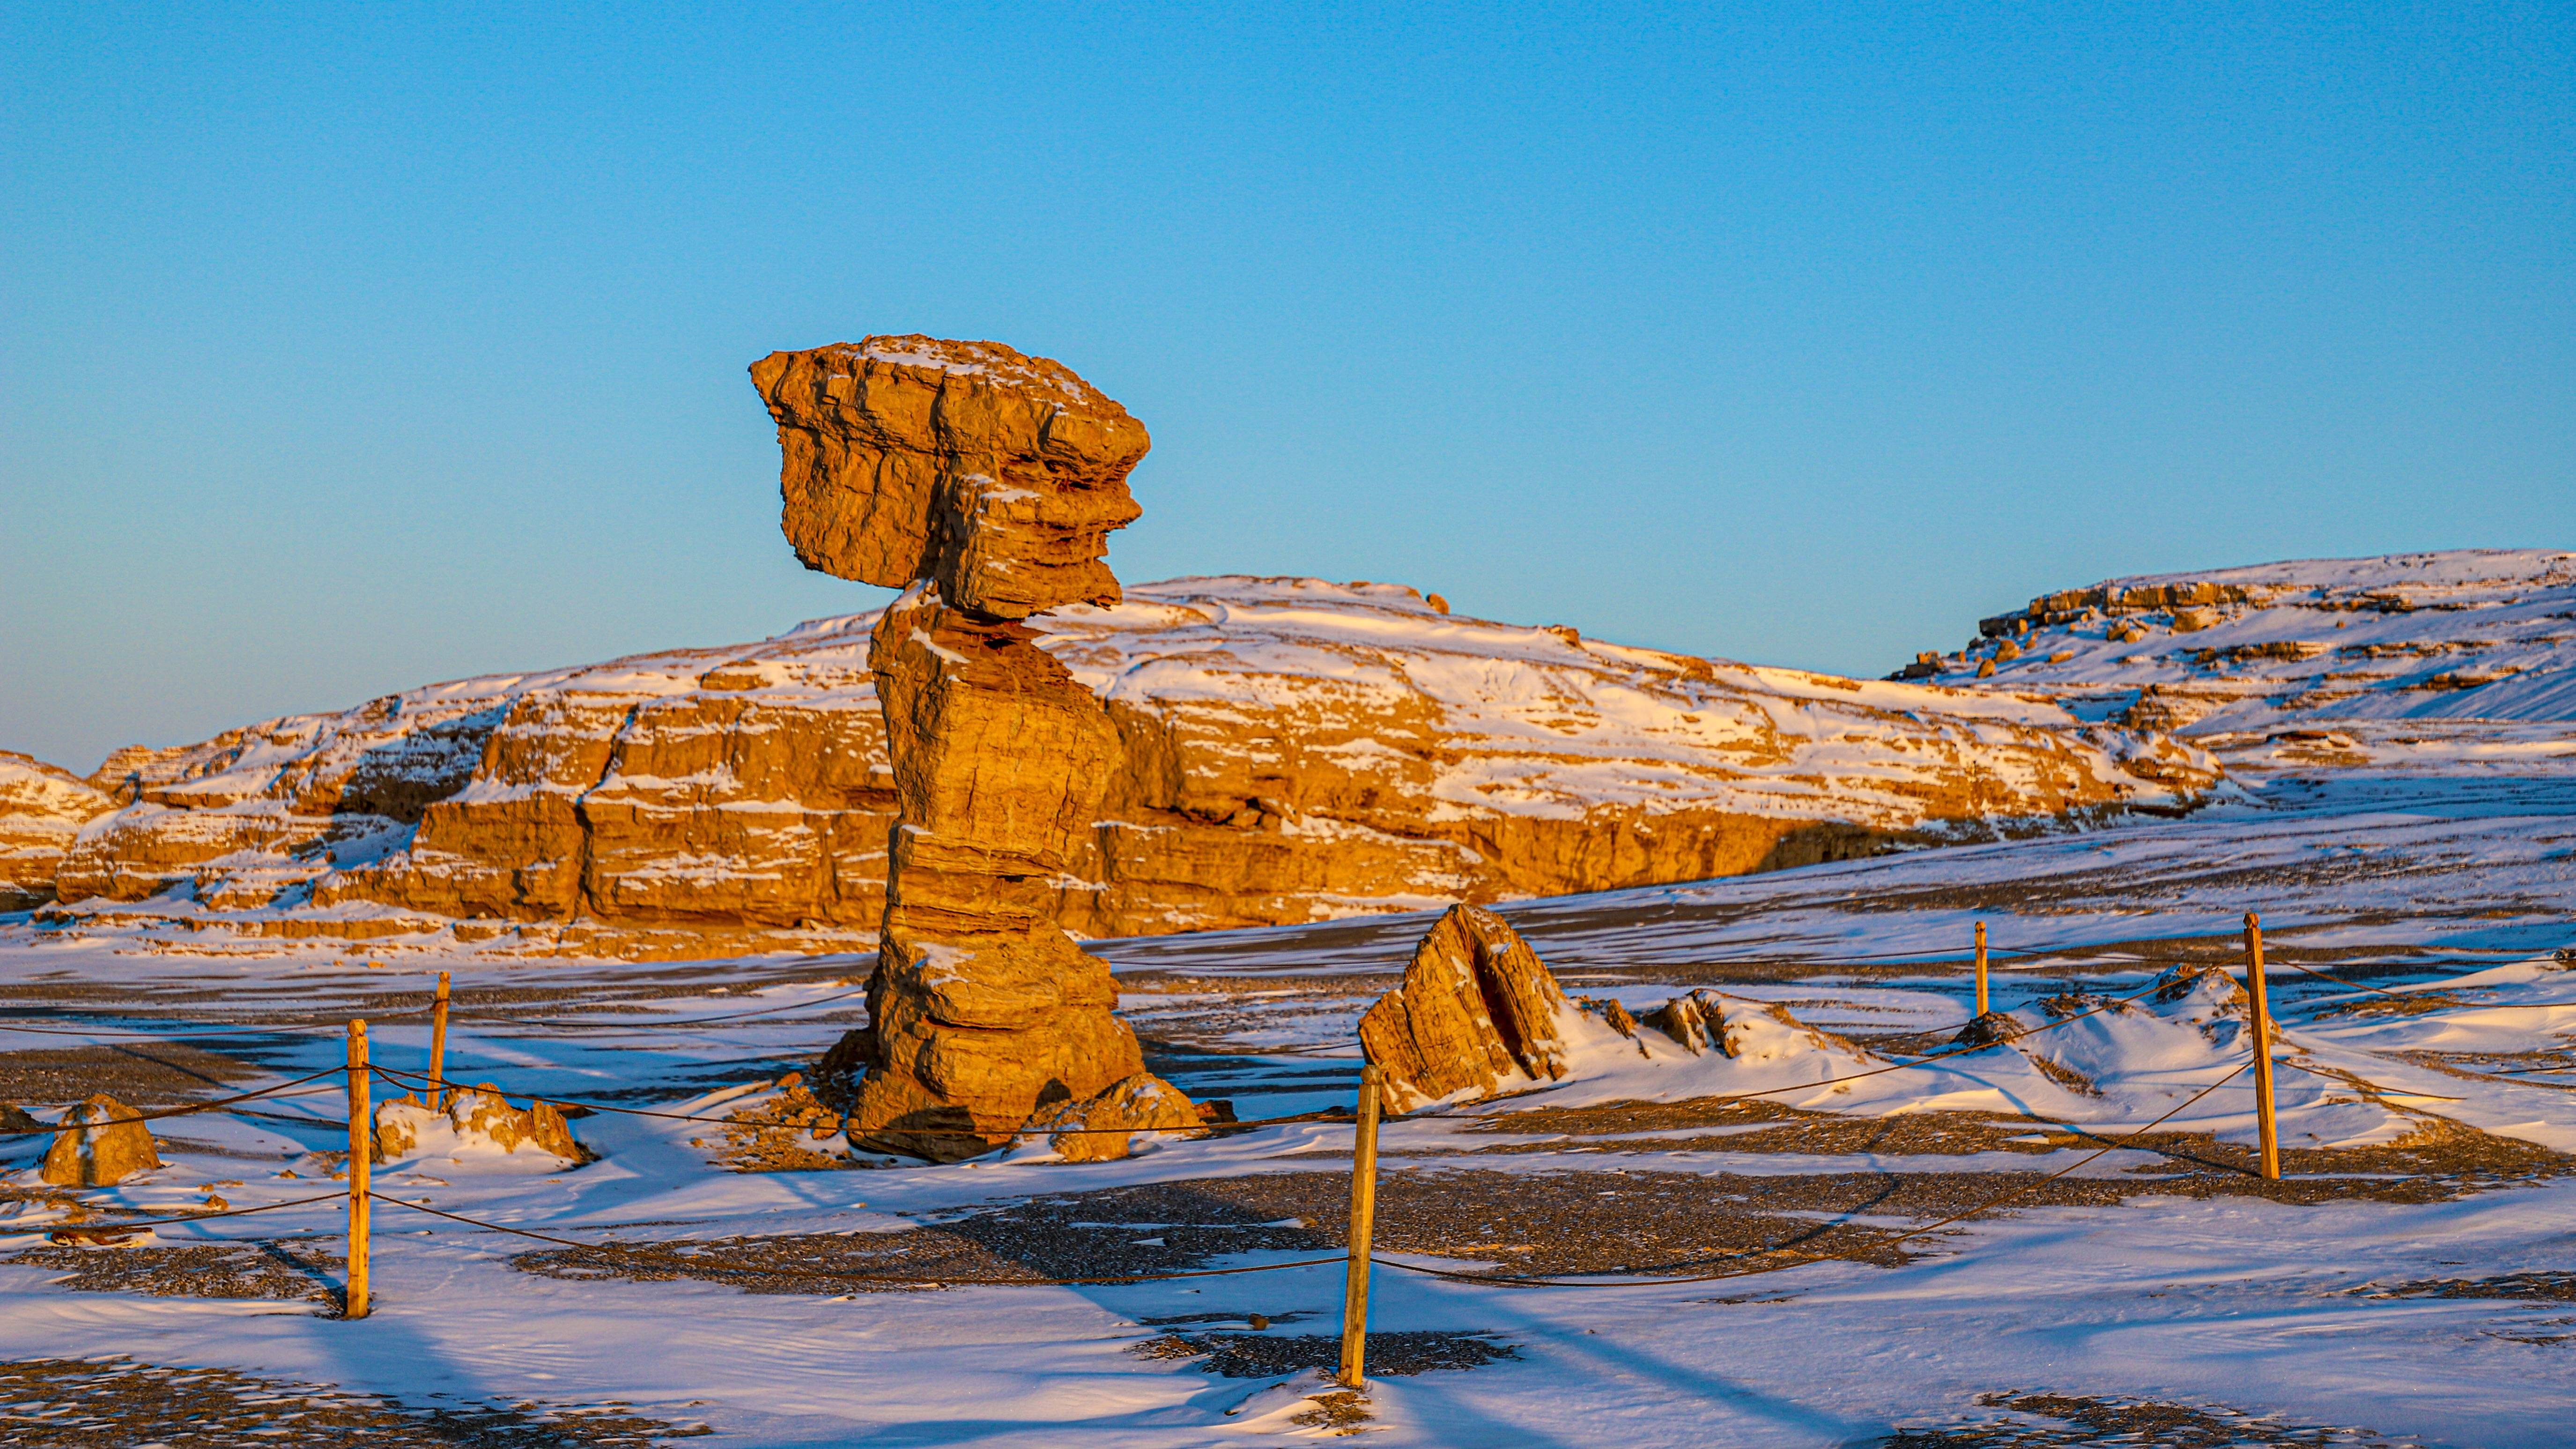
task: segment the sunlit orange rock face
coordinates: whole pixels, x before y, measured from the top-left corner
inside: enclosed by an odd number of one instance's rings
[[[1139,516],[1125,479],[1150,447],[1143,425],[1063,365],[997,344],[903,336],[772,355],[752,367],[753,379],[778,426],[782,456],[783,530],[808,568],[889,588],[927,580],[949,604],[985,618],[1018,619],[1068,603],[1117,603],[1121,589],[1105,562],[1108,534]]]
[[[1105,963],[1079,950],[1054,919],[1054,893],[1080,857],[1122,748],[1099,698],[1042,649],[1025,618],[1069,604],[1115,605],[1122,595],[1104,560],[1108,533],[1138,516],[1125,479],[1149,446],[1143,426],[1065,367],[999,346],[913,336],[771,355],[751,370],[782,439],[783,529],[810,568],[907,591],[873,629],[868,660],[883,709],[899,814],[890,838],[878,965],[868,987],[875,1047],[850,1128],[886,1146],[937,1157],[969,1156],[1005,1139],[1038,1108],[1090,1096],[1143,1070],[1136,1038],[1114,1015],[1117,994]]]
[[[65,771],[16,752],[0,751],[0,911],[30,910],[54,899],[59,866],[85,824],[115,807],[103,793]]]

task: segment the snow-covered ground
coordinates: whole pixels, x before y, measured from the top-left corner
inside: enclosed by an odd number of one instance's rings
[[[2576,969],[2576,767],[2543,726],[2239,742],[2229,800],[2186,818],[1685,886],[1534,902],[1505,911],[1575,992],[1643,1009],[1692,986],[1715,991],[1748,1034],[1732,1060],[1593,1030],[1567,1083],[1465,1113],[1389,1125],[1373,1328],[1510,1346],[1482,1365],[1376,1379],[1361,1422],[1335,1424],[1312,1371],[1222,1377],[1168,1335],[1294,1339],[1336,1331],[1341,1267],[1140,1283],[844,1292],[831,1281],[528,1271],[552,1245],[379,1205],[373,1316],[344,1323],[311,1298],[233,1298],[74,1288],[44,1234],[66,1211],[26,1191],[0,1249],[46,1259],[0,1266],[0,1361],[93,1358],[229,1368],[278,1385],[280,1413],[316,1384],[410,1403],[613,1410],[740,1444],[1235,1445],[1359,1430],[1387,1444],[1851,1445],[1975,1424],[2020,1428],[1915,1443],[2101,1443],[2124,1405],[2177,1405],[2264,1442],[2558,1445],[2576,1386],[2569,1224],[2576,1221],[2576,1070]],[[367,1014],[377,1061],[418,1071],[433,972],[457,973],[450,1078],[565,1099],[717,1116],[758,1104],[854,1021],[864,959],[771,957],[639,968],[145,931],[72,936],[0,923],[0,1008],[22,1032],[0,1066],[49,1115],[84,1071],[199,1097],[291,1079],[340,1060],[342,1020]],[[1125,1163],[1066,1165],[1039,1148],[942,1168],[739,1173],[708,1123],[594,1113],[574,1125],[597,1162],[428,1146],[377,1171],[389,1196],[577,1242],[841,1243],[904,1242],[1037,1214],[1023,1266],[1094,1241],[1110,1273],[1332,1258],[1351,1129],[1321,1120],[1151,1146]],[[1352,1026],[1430,918],[1105,943],[1158,1071],[1253,1118],[1349,1103]],[[282,1202],[329,1191],[343,1103],[327,1080],[313,1093],[159,1123],[165,1169],[71,1198],[156,1212]],[[2215,977],[2148,990],[2171,960],[2229,961],[2246,911],[2264,916],[2283,1031],[2279,1095],[2292,1192],[2242,1191],[2253,1124],[2245,1021]],[[1867,1243],[2064,1168],[2062,1183],[1889,1249],[1805,1259],[1711,1247],[1730,1215]],[[95,1257],[250,1238],[335,1252],[342,1211],[329,1203],[172,1227]],[[1997,1007],[2038,1031],[2014,1044],[1908,1067],[1967,1020],[1966,946],[1975,920],[1991,925]],[[1394,1264],[1570,1275],[1629,1286],[1515,1287],[1420,1276]],[[1683,1261],[1718,1281],[1645,1282],[1609,1270]],[[1677,1103],[1766,1091],[1761,1111]],[[2178,1158],[2121,1143],[2166,1114],[2155,1140]],[[23,1392],[0,1426],[36,1422]]]

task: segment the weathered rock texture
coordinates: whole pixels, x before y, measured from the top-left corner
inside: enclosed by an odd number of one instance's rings
[[[0,751],[0,911],[31,910],[55,899],[58,864],[85,824],[115,807],[105,794],[64,771],[19,753]]]
[[[1207,1115],[1178,1088],[1158,1076],[1140,1071],[1083,1100],[1062,1102],[1039,1113],[1028,1123],[1030,1135],[1046,1135],[1050,1147],[1069,1163],[1123,1159],[1130,1154],[1134,1131],[1194,1131],[1204,1126]]]
[[[1114,1012],[1117,996],[1106,964],[1081,952],[1055,920],[1055,898],[1080,856],[1122,749],[1100,700],[1041,647],[1027,617],[1070,604],[1116,605],[1122,595],[1104,561],[1108,533],[1138,516],[1125,479],[1149,446],[1143,426],[1064,367],[993,344],[903,337],[769,356],[752,371],[780,431],[785,530],[808,567],[907,591],[874,625],[868,659],[884,715],[896,797],[878,961],[868,989],[874,1049],[849,1126],[853,1138],[941,1159],[989,1150],[1049,1103],[1086,1099],[1143,1072],[1139,1045]]]
[[[1125,481],[1150,446],[1144,427],[1063,365],[995,344],[905,336],[771,355],[752,367],[753,379],[778,425],[782,455],[783,529],[808,568],[897,589],[924,579],[954,606],[990,619],[1018,619],[1071,602],[1116,603],[1121,590],[1104,561],[1108,534],[1139,516]]]
[[[1114,739],[1097,812],[1068,845],[1068,865],[1021,881],[1058,925],[1091,937],[1267,925],[1708,878],[1923,843],[2060,827],[2129,805],[2176,805],[2212,780],[2207,759],[2149,736],[2082,725],[2057,705],[1958,690],[1727,664],[1440,612],[1407,587],[1219,577],[1140,585],[1115,607],[1078,605],[1013,624],[1101,703]],[[817,621],[765,643],[429,686],[336,714],[277,719],[186,748],[121,751],[88,782],[120,807],[90,820],[62,859],[62,904],[39,917],[68,927],[148,919],[261,934],[393,938],[443,932],[499,951],[685,958],[754,949],[859,950],[874,946],[898,792],[868,643],[881,612]]]
[[[1493,912],[1462,904],[1447,911],[1418,945],[1399,987],[1383,996],[1360,1018],[1358,1033],[1365,1059],[1382,1069],[1386,1107],[1398,1113],[1450,1097],[1479,1100],[1513,1088],[1561,1079],[1567,1070],[1560,1021],[1572,1008],[1552,975],[1525,941]]]
[[[595,1160],[595,1155],[577,1141],[570,1123],[556,1106],[540,1100],[523,1109],[513,1106],[492,1083],[449,1090],[442,1105],[432,1105],[416,1093],[378,1104],[374,1113],[373,1145],[379,1161],[393,1161],[424,1153],[448,1154],[490,1152],[506,1155],[527,1151],[576,1165]]]
[[[2320,726],[2357,727],[2339,748],[2350,754],[2403,758],[2381,744],[2418,726],[2538,725],[2576,720],[2576,556],[2561,550],[2461,550],[2359,559],[2288,561],[2198,574],[2128,578],[2041,596],[2022,609],[1981,621],[1978,639],[1923,673],[1963,679],[1990,662],[1990,688],[2063,701],[2091,717],[2114,716],[2134,728],[2183,731],[2225,750],[2281,732],[2290,744],[2326,744]],[[2495,750],[2499,764],[2518,747]]]
[[[40,1168],[40,1180],[53,1185],[88,1187],[115,1185],[140,1172],[162,1166],[147,1124],[134,1120],[135,1110],[102,1093],[68,1110]]]

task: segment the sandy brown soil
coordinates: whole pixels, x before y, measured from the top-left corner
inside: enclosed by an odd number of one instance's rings
[[[1999,1213],[2046,1206],[2112,1207],[2141,1196],[2244,1196],[2305,1205],[2352,1201],[2425,1202],[2526,1180],[2533,1174],[2469,1169],[2499,1138],[2445,1159],[2459,1170],[2439,1178],[2362,1175],[2408,1170],[2384,1148],[2372,1153],[2285,1154],[2285,1180],[2265,1183],[2226,1145],[2175,1133],[2174,1149],[2191,1155],[2119,1176],[2045,1178],[2037,1172],[1853,1171],[1778,1174],[1696,1173],[1611,1168],[1526,1172],[1451,1167],[1391,1169],[1381,1179],[1375,1244],[1384,1252],[1445,1257],[1507,1275],[1688,1274],[1768,1271],[1828,1257],[1893,1266],[1938,1240],[1894,1241],[1897,1232],[1973,1209],[2019,1189]],[[1045,1197],[894,1232],[803,1235],[535,1250],[513,1260],[521,1270],[568,1278],[693,1279],[732,1283],[748,1291],[823,1294],[911,1289],[932,1284],[1142,1276],[1202,1269],[1229,1254],[1262,1251],[1328,1256],[1346,1242],[1349,1177],[1320,1170],[1192,1180]],[[1917,1120],[1902,1130],[1960,1134],[1962,1141],[1935,1140],[1934,1150],[1973,1151],[1997,1129],[1966,1121],[1949,1127]],[[1763,1131],[1833,1136],[1888,1124],[1800,1117]],[[1656,1120],[1684,1104],[1657,1104],[1616,1120]],[[2073,1138],[2007,1146],[2046,1151]]]
[[[259,1075],[264,1068],[224,1050],[193,1041],[140,1042],[0,1051],[0,1100],[16,1103],[78,1101],[101,1091],[137,1108],[177,1104],[223,1093],[231,1084]]]

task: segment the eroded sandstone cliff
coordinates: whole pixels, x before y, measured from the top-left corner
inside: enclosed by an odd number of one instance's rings
[[[1720,876],[1924,841],[2047,828],[2126,804],[2170,806],[2208,783],[2207,758],[2150,734],[2082,725],[2056,705],[2005,695],[1733,665],[1442,612],[1399,585],[1231,577],[1130,586],[1116,607],[1076,606],[1029,621],[1038,645],[1102,702],[1118,742],[1098,814],[1046,888],[1053,920],[1093,937],[1282,923]],[[674,957],[766,946],[868,948],[883,912],[886,839],[897,797],[868,649],[878,610],[814,622],[763,643],[431,686],[334,714],[282,718],[179,749],[119,751],[89,782],[120,807],[72,826],[61,923],[137,915],[259,933],[364,937],[453,931],[497,949]]]

